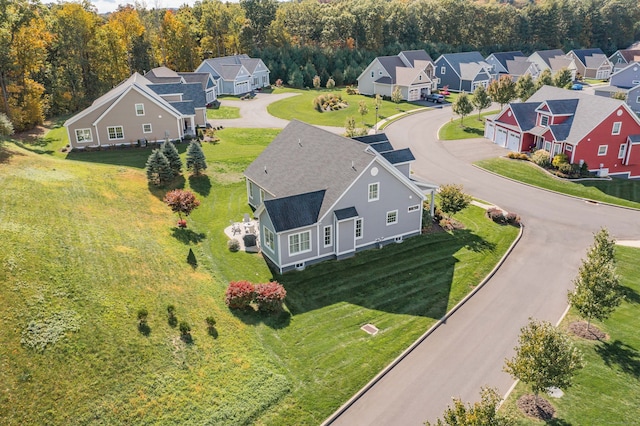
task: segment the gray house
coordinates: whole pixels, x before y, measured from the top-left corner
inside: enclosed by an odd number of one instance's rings
[[[385,56],[375,58],[365,69],[358,78],[358,89],[361,94],[372,95],[391,96],[396,87],[400,88],[403,100],[412,101],[419,100],[438,88],[433,61],[427,52],[423,50],[401,51],[397,56]]]
[[[206,95],[206,103],[209,104],[215,101],[217,97],[216,90],[216,84],[215,82],[209,73],[183,72],[176,72],[164,66],[162,66],[150,70],[144,74],[144,77],[152,83],[157,84],[168,84],[191,83],[200,83]]]
[[[262,60],[257,58],[251,58],[245,54],[206,59],[199,65],[195,72],[204,72],[209,73],[217,84],[218,94],[222,94],[237,95],[247,93],[253,90],[270,86],[270,80],[269,78],[270,72]]]
[[[502,75],[510,75],[513,81],[517,81],[519,77],[528,74],[532,75],[533,80],[537,78],[540,72],[537,66],[532,62],[520,51],[514,51],[510,52],[501,52],[493,53],[484,60],[491,66],[492,79],[498,80]]]
[[[610,85],[606,86],[599,86],[594,88],[594,93],[600,96],[611,97],[614,93],[623,92],[626,96],[626,103],[636,114],[640,115],[640,63],[632,63],[611,75],[610,80]]]
[[[375,135],[358,140],[346,138],[293,119],[245,171],[248,199],[259,221],[259,233],[262,253],[271,265],[281,273],[325,260],[347,258],[364,249],[378,247],[393,242],[402,242],[404,238],[420,234],[422,226],[422,207],[426,191],[432,195],[438,187],[412,180],[410,176],[410,165],[414,158],[409,149],[394,150],[384,135]]]
[[[567,56],[575,60],[575,62],[577,73],[586,78],[591,78],[605,80],[609,78],[613,69],[613,65],[612,64],[604,53],[600,48],[593,48],[589,49],[575,49],[567,53]]]
[[[565,68],[572,72],[572,79],[576,78],[577,69],[575,60],[571,57],[567,56],[562,50],[558,49],[550,49],[552,50],[537,51],[530,55],[528,59],[537,66],[540,72],[549,69],[553,75],[564,68]]]
[[[614,68],[613,72],[616,72],[624,68],[631,63],[636,63],[640,62],[640,49],[622,49],[617,51],[609,57],[609,60],[612,64]]]
[[[448,86],[449,90],[457,92],[473,92],[478,85],[488,86],[491,80],[491,65],[489,65],[478,51],[470,52],[443,54],[435,61],[436,75],[440,80],[440,87]]]

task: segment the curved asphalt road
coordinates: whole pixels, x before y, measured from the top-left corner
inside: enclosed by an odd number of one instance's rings
[[[532,317],[556,323],[566,309],[568,290],[595,232],[605,226],[616,239],[640,240],[640,212],[626,209],[594,204],[519,184],[482,171],[472,166],[471,162],[481,158],[504,155],[504,150],[483,139],[467,141],[437,141],[437,129],[452,118],[450,107],[408,116],[387,127],[385,131],[396,148],[410,147],[416,158],[413,167],[416,176],[438,184],[463,183],[465,192],[520,215],[526,226],[523,237],[508,259],[491,280],[454,314],[340,415],[330,423],[334,425],[420,425],[426,420],[433,421],[440,416],[453,397],[460,397],[465,401],[477,401],[481,386],[497,387],[503,396],[514,382],[502,369],[505,358],[512,356],[520,328]]]

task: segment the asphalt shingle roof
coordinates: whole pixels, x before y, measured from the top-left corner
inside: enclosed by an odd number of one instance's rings
[[[384,133],[378,133],[376,134],[368,135],[353,137],[354,140],[368,144],[371,144],[381,142],[388,141],[388,136]]]
[[[546,102],[550,113],[554,115],[559,115],[574,114],[578,103],[578,99],[553,99]]]
[[[531,129],[535,126],[536,118],[536,110],[540,104],[539,102],[527,102],[525,103],[514,103],[510,104],[511,109],[519,125],[522,130],[527,131]]]
[[[499,52],[491,54],[494,56],[494,57],[503,67],[508,68],[507,64],[507,60],[508,61],[514,60],[515,57],[525,57],[525,55],[520,51],[512,51],[510,52]]]
[[[405,67],[405,66],[401,59],[397,56],[380,56],[382,57],[377,57],[377,59],[387,72],[391,78],[391,83],[396,83],[396,67]]]
[[[342,220],[351,218],[359,216],[359,215],[356,208],[354,207],[349,207],[343,209],[335,210],[334,213],[336,217],[338,220]]]
[[[198,108],[202,108],[206,106],[206,95],[202,87],[201,83],[180,83],[178,84],[152,84],[148,85],[149,88],[159,95],[176,94],[178,93],[182,94],[182,101],[192,101],[194,107]]]
[[[557,57],[562,57],[566,56],[564,52],[560,49],[553,49],[549,50],[544,50],[535,52],[539,55],[541,59],[551,68],[552,68],[550,60]]]
[[[381,141],[383,142],[371,143],[370,146],[379,153],[387,152],[389,151],[393,151],[394,149],[392,145],[389,141]]]
[[[476,51],[468,52],[453,53],[443,54],[442,57],[447,60],[460,76],[464,78],[463,73],[461,70],[461,64],[467,64],[471,63],[484,64],[488,67],[484,59],[480,53]],[[466,72],[473,71],[468,66]],[[477,70],[479,67],[472,67]],[[476,72],[471,78],[475,77]]]
[[[429,54],[424,50],[412,50],[410,51],[403,51],[399,53],[402,55],[410,62],[411,66],[415,67],[415,61],[424,61],[433,62],[433,61]]]
[[[587,58],[596,55],[600,55],[605,56],[603,51],[599,48],[594,48],[590,49],[576,49],[572,50],[577,59],[585,65],[587,65]],[[601,60],[600,63],[602,62]]]
[[[325,195],[325,191],[321,190],[308,193],[267,200],[264,201],[264,206],[272,222],[276,232],[280,232],[284,231],[312,225],[318,221],[320,209]]]

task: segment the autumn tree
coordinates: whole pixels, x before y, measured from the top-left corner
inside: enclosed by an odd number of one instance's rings
[[[0,113],[0,136],[9,136],[13,134],[14,130],[13,125],[6,114],[2,113]]]
[[[589,330],[591,319],[604,320],[623,302],[617,274],[614,254],[615,246],[615,240],[610,237],[608,231],[603,228],[594,235],[594,241],[580,267],[577,276],[574,280],[575,289],[568,293],[569,302],[587,321],[587,330]]]
[[[347,137],[351,137],[356,136],[356,122],[353,116],[349,116],[346,121],[345,124],[345,136]]]
[[[362,118],[363,127],[365,124],[364,117],[368,114],[369,110],[365,100],[363,100],[359,102],[359,106],[358,110]]]
[[[170,191],[165,195],[164,200],[165,204],[170,207],[173,212],[178,214],[181,221],[182,219],[182,215],[189,216],[192,211],[200,205],[200,202],[191,191],[178,189]]]
[[[539,393],[551,387],[566,388],[572,385],[572,378],[576,371],[583,367],[582,355],[579,350],[575,348],[567,336],[548,322],[530,319],[528,324],[520,330],[519,342],[515,350],[516,354],[513,358],[505,360],[504,371],[510,374],[513,378],[517,379],[530,386],[537,398]]]
[[[443,415],[443,419],[437,419],[436,423],[425,422],[425,426],[510,426],[515,424],[515,420],[510,417],[498,412],[502,398],[495,388],[482,388],[480,393],[481,401],[465,405],[460,398],[453,398],[453,406],[448,406]]]
[[[516,83],[516,96],[521,102],[525,102],[534,94],[536,90],[536,86],[531,74],[527,73],[519,78]]]
[[[471,197],[463,192],[463,188],[462,185],[452,184],[442,185],[439,189],[440,209],[450,217],[467,207],[471,201]]]
[[[488,86],[487,91],[492,100],[500,104],[501,108],[516,98],[516,85],[513,81],[509,75],[503,75],[497,80],[492,81]]]
[[[192,171],[195,176],[200,175],[203,171],[207,169],[207,165],[205,156],[203,152],[200,144],[197,140],[193,140],[189,145],[187,149],[186,158],[186,163],[187,169]]]
[[[474,107],[468,96],[465,92],[461,92],[455,100],[452,105],[452,111],[461,117],[461,126],[464,126],[464,117],[468,115],[473,111]]]
[[[478,120],[480,120],[481,115],[481,111],[485,109],[490,107],[492,102],[484,86],[482,85],[478,85],[475,90],[471,101],[473,105],[478,111]]]
[[[402,94],[401,90],[399,86],[395,86],[395,87],[391,95],[391,99],[394,103],[399,104],[402,100]]]

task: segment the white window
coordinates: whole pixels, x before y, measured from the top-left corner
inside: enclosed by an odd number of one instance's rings
[[[332,226],[330,225],[324,227],[324,247],[327,247],[332,245]]]
[[[306,231],[300,233],[289,235],[289,255],[298,254],[308,252],[311,250],[310,245],[310,231]]]
[[[137,116],[141,116],[145,115],[144,108],[144,104],[140,103],[136,104],[135,105],[136,114]]]
[[[263,227],[263,229],[264,245],[270,249],[272,252],[274,249],[274,241],[275,237],[273,232],[269,229],[265,227]]]
[[[254,186],[253,182],[249,181],[249,198],[253,200]]]
[[[408,209],[409,214],[411,212],[417,211],[421,208],[420,207],[419,205],[412,205],[414,206],[409,206]]]
[[[571,145],[565,145],[567,146],[565,148],[567,152],[572,152],[573,150],[573,146]]]
[[[388,212],[387,211],[386,223],[387,225],[396,224],[398,221],[398,211],[396,210]]]
[[[549,117],[545,115],[541,115],[540,124],[542,126],[546,126],[548,125]]]
[[[92,142],[92,134],[91,129],[75,129],[76,137],[77,142]]]
[[[113,140],[124,139],[123,127],[121,126],[109,126],[111,127],[107,127],[108,135],[109,140]]]
[[[443,76],[446,72],[446,68],[447,67],[443,66],[441,68],[441,74],[443,74]]]
[[[260,189],[259,194],[259,202],[262,203],[263,203],[265,196],[264,190]]]
[[[612,131],[612,135],[619,135],[621,131],[621,128],[622,122],[614,122],[613,125]]]
[[[598,156],[604,156],[607,154],[607,150],[608,146],[606,145],[600,145],[598,149]]]
[[[551,150],[551,147],[552,145],[550,141],[545,141],[544,144],[544,150],[548,152],[552,151]]]
[[[621,145],[620,146],[619,148],[618,159],[624,159],[626,152],[626,147],[627,147],[626,143]]]
[[[151,133],[152,131],[152,125],[150,124],[144,124],[142,125],[143,129],[143,133]]]
[[[361,239],[363,236],[363,220],[362,218],[358,218],[355,222],[355,238],[357,239]]]
[[[377,183],[372,183],[368,185],[368,201],[375,201],[379,199],[379,183],[375,182]]]

